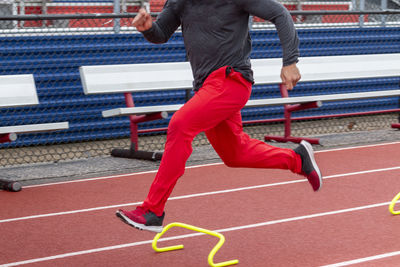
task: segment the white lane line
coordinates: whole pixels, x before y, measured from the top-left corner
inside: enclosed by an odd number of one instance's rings
[[[76,210],[53,213],[43,214],[15,218],[5,219],[0,220],[0,223],[10,222],[23,220],[40,218],[47,217],[63,215],[93,211],[114,208],[118,208],[122,207],[138,205],[142,204],[142,202],[134,202],[130,203],[118,204],[114,205],[97,207],[85,209]],[[200,193],[186,195],[173,197],[169,197],[168,201],[175,200],[191,198],[204,196],[235,192],[260,188],[276,186],[281,185],[295,183],[304,182],[307,180],[303,179],[301,180],[297,180],[270,184],[266,184],[253,186],[245,187],[216,191]]]
[[[382,143],[378,144],[374,144],[358,146],[349,147],[337,148],[333,149],[329,149],[317,151],[314,153],[321,153],[330,152],[346,150],[357,149],[367,148],[383,146],[390,145],[395,145],[400,144],[400,142],[398,141],[396,142]]]
[[[57,185],[64,184],[74,183],[90,181],[104,180],[109,179],[116,178],[146,174],[156,173],[158,171],[156,170],[149,170],[151,171],[147,171],[131,173],[115,175],[100,177],[87,178],[83,179],[79,179],[75,180],[58,182],[42,184],[24,186],[24,188],[29,188],[40,187]],[[214,163],[198,165],[190,166],[184,168],[186,169],[191,169],[205,167],[214,166],[224,164],[221,162],[217,162],[219,163]]]
[[[140,172],[115,175],[101,177],[97,177],[67,181],[51,183],[24,186],[24,188],[30,188],[48,186],[58,185],[63,184],[83,182],[102,180],[116,178],[131,176],[146,174],[156,173],[158,171],[156,170],[149,170],[151,171],[146,171]],[[322,150],[320,151],[315,151],[316,154],[320,153],[340,151],[345,150],[360,149],[365,148],[382,146],[400,144],[400,142],[391,142],[389,143],[375,144],[369,145],[349,147],[333,149]],[[205,167],[221,165],[223,165],[223,162],[216,162],[218,163],[214,163],[199,165],[189,166],[185,169],[189,169]]]
[[[52,213],[33,215],[29,216],[5,219],[0,220],[0,223],[4,223],[17,221],[47,217],[64,215],[102,210],[107,209],[124,207],[129,206],[133,206],[142,204],[142,202],[131,202],[133,203],[114,204],[116,205],[103,206],[91,208],[75,210]],[[301,179],[297,180],[282,182],[252,186],[230,189],[215,191],[200,193],[185,195],[181,196],[171,197],[167,200],[177,200],[191,198],[213,195],[249,190],[270,187],[278,186],[297,183],[303,182],[307,182],[307,179]],[[324,177],[324,180],[334,178],[349,176],[359,175],[371,173],[382,172],[386,171],[399,170],[400,166],[381,169],[376,169],[349,173],[339,174]]]
[[[363,258],[356,259],[338,263],[328,265],[320,266],[323,267],[339,267],[362,263],[370,261],[377,260],[394,256],[396,256],[400,255],[400,251],[395,251],[393,252],[392,252],[381,254]]]
[[[379,203],[362,206],[351,208],[338,210],[307,215],[288,218],[269,221],[259,223],[214,230],[212,230],[220,233],[240,230],[266,226],[277,224],[309,219],[326,216],[357,211],[385,206],[390,204],[390,202],[383,203]],[[45,257],[32,259],[16,262],[7,263],[0,266],[4,267],[8,267],[34,263],[58,259],[63,258],[76,256],[95,253],[130,247],[140,246],[146,244],[151,244],[152,240],[143,241],[123,244],[98,248],[67,253],[61,254]],[[181,239],[203,235],[202,233],[196,233],[190,234],[182,235],[159,239],[159,242],[163,241]]]

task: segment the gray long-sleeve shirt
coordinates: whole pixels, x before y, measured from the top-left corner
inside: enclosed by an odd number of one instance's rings
[[[282,5],[274,0],[167,0],[163,9],[150,29],[142,33],[148,41],[155,43],[165,43],[177,29],[181,26],[188,59],[192,68],[194,79],[193,85],[195,90],[199,89],[209,74],[218,68],[229,65],[241,73],[248,80],[253,82],[253,74],[250,63],[251,41],[248,26],[249,14],[268,20],[275,24],[281,43],[283,51],[283,66],[289,65],[297,61],[299,54],[298,46],[299,40],[290,14]]]

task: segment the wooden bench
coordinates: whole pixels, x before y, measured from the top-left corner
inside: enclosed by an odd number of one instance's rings
[[[130,150],[113,150],[111,155],[134,158],[161,159],[161,153],[138,151],[138,145],[137,124],[145,121],[166,118],[169,112],[177,111],[183,104],[135,107],[131,93],[136,92],[178,89],[192,89],[193,76],[188,62],[179,62],[177,63],[158,63],[84,66],[80,66],[80,74],[85,95],[98,94],[121,93],[125,94],[126,106],[114,109],[106,110],[102,112],[103,117],[129,116],[131,125],[131,141],[132,145]],[[377,54],[375,55],[359,55],[341,56],[309,57],[301,58],[298,65],[302,75],[301,82],[307,82],[385,77],[395,77],[400,76],[400,54]],[[246,107],[257,107],[269,105],[285,105],[285,136],[281,137],[268,136],[264,139],[285,142],[289,141],[296,142],[305,139],[316,145],[320,140],[295,137],[290,136],[291,112],[299,110],[321,106],[322,102],[383,97],[400,96],[400,90],[383,90],[379,91],[294,97],[290,97],[284,85],[280,85],[282,98],[271,98],[251,100],[247,102]],[[252,66],[254,73],[255,84],[280,84],[281,59],[275,58],[273,59],[252,59]]]

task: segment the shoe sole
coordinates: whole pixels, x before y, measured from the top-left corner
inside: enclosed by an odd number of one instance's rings
[[[302,140],[300,144],[304,146],[307,151],[310,157],[313,167],[316,171],[318,175],[319,179],[319,181],[320,185],[318,189],[314,191],[319,191],[322,187],[322,175],[315,160],[314,156],[314,152],[312,146],[307,142],[303,140]]]
[[[131,220],[130,218],[123,214],[124,213],[118,210],[119,211],[116,211],[116,216],[122,221],[127,224],[140,230],[145,230],[158,233],[162,232],[163,228],[162,226],[145,226],[147,225],[137,223]]]

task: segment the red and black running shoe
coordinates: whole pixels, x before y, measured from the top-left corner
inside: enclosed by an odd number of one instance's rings
[[[148,210],[146,210],[141,207],[137,207],[135,210],[131,211],[119,210],[116,212],[116,216],[121,219],[124,223],[141,230],[145,230],[160,233],[163,229],[162,225],[165,214],[163,212],[162,216],[158,216],[154,213]]]
[[[302,170],[301,174],[307,178],[312,187],[314,191],[317,191],[321,189],[322,185],[322,176],[320,171],[316,163],[314,156],[314,152],[312,147],[311,144],[304,140],[302,140],[299,146],[295,149],[293,150],[298,154],[299,154],[302,160]]]

